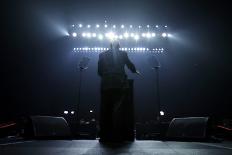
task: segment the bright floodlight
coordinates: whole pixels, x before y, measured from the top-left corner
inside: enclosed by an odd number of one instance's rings
[[[130,37],[129,36],[129,35],[126,31],[124,34],[125,39],[126,38]]]
[[[68,111],[64,111],[64,114],[68,115],[66,114],[70,113]]]
[[[92,33],[92,37],[96,37],[96,33]]]
[[[74,37],[77,37],[77,33],[73,32],[75,33],[72,33],[73,38]]]
[[[113,25],[113,28],[116,28],[116,25]]]
[[[165,25],[165,28],[167,28],[167,25]]]
[[[130,36],[133,37],[134,37],[134,33],[131,33]]]
[[[139,30],[141,27],[142,26],[139,26]]]
[[[105,24],[104,27],[107,28],[109,26]]]
[[[71,114],[74,115],[75,113],[75,111],[71,111]]]
[[[133,28],[132,24],[131,26],[130,24],[130,28]]]
[[[109,32],[104,35],[111,40],[113,40],[115,36],[113,32]]]
[[[146,34],[144,33],[142,33],[142,37],[146,37]]]
[[[68,33],[69,32],[64,29],[59,29],[61,33],[62,33],[66,36],[70,36],[70,34]]]
[[[88,111],[91,113],[93,113],[93,110]]]
[[[121,28],[124,28],[126,26],[122,25],[121,24]]]
[[[168,33],[168,37],[171,37],[173,35],[169,34]]]
[[[163,116],[164,116],[164,112],[162,111],[160,111],[160,115]]]
[[[83,25],[81,24],[79,24],[79,28],[83,27]]]
[[[85,37],[86,35],[86,33],[82,33],[82,36]]]
[[[134,37],[134,38],[136,41],[139,40],[139,35],[136,34]]]
[[[147,38],[151,38],[151,34],[149,33],[147,33],[146,36]]]
[[[75,27],[75,25],[72,25],[72,27]]]
[[[166,33],[162,33],[162,37],[166,37],[168,35]]]
[[[87,37],[90,38],[91,38],[91,33],[87,33]]]
[[[149,26],[151,25],[147,25],[147,28],[151,27]]]
[[[154,33],[152,33],[152,37],[155,37],[157,35]]]
[[[156,25],[156,29],[157,28],[160,26]]]
[[[120,34],[119,39],[123,39],[123,36],[121,35]]]
[[[87,28],[90,28],[91,26],[92,25],[87,25]]]
[[[98,37],[99,40],[102,40],[103,39],[103,35],[101,34],[99,34]]]
[[[105,37],[109,37],[109,32],[107,33],[105,33]]]
[[[98,24],[97,23],[96,28],[99,28],[101,26]]]

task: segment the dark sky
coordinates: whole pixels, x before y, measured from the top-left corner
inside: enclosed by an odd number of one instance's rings
[[[151,24],[166,24],[182,39],[177,42],[170,42],[170,50],[165,57],[159,58],[162,64],[161,73],[161,102],[165,111],[172,116],[206,116],[210,115],[227,116],[231,116],[229,107],[231,102],[232,93],[231,88],[231,51],[229,50],[231,32],[229,28],[230,22],[230,9],[228,3],[223,1],[191,0],[117,0],[99,1],[95,0],[71,1],[65,0],[30,1],[23,0],[21,1],[9,1],[3,5],[2,14],[2,41],[3,45],[1,48],[1,101],[0,115],[7,117],[25,114],[41,114],[52,115],[60,113],[66,108],[74,108],[77,101],[78,73],[75,69],[81,56],[74,56],[69,52],[73,47],[72,42],[68,39],[63,37],[59,28],[64,28],[73,22],[96,23],[106,20],[119,24],[124,23],[131,23],[136,24],[140,23]],[[152,119],[154,113],[152,109],[155,109],[155,90],[154,81],[155,77],[151,70],[146,65],[146,56],[142,56],[130,55],[132,59],[144,75],[141,79],[129,73],[129,77],[135,78],[135,105],[137,109],[136,118]],[[83,105],[82,110],[99,107],[99,78],[96,74],[96,69],[97,55],[91,57],[92,61],[90,69],[86,72],[82,98]]]

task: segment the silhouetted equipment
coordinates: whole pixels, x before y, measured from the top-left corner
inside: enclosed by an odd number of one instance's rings
[[[71,136],[71,134],[70,129],[66,120],[62,117],[43,116],[31,116],[30,115],[29,120],[26,125],[25,131],[25,135],[29,137],[38,138],[66,138]]]
[[[136,139],[139,140],[162,140],[166,138],[167,131],[169,126],[169,122],[162,122],[155,120],[149,120],[151,121],[141,122],[137,122],[136,125]]]
[[[167,138],[178,139],[195,139],[202,140],[208,138],[208,132],[209,122],[209,118],[207,117],[188,117],[184,118],[173,118],[173,119],[170,124],[167,133]]]
[[[97,134],[97,128],[96,121],[90,120],[83,120],[83,118],[80,122],[78,130],[78,139],[89,139],[96,140]]]

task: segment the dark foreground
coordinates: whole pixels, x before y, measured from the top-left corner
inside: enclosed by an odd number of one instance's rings
[[[185,142],[163,141],[144,141],[126,142],[119,144],[107,143],[109,144],[102,144],[95,140],[51,140],[47,141],[43,140],[39,140],[37,141],[21,141],[10,143],[0,143],[0,155],[80,155],[117,155],[115,154],[124,155],[155,155],[160,154],[164,155],[168,154],[177,155],[175,154],[188,155],[232,155],[232,142],[215,143],[193,142]]]

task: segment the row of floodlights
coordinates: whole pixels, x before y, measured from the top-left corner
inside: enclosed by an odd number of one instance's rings
[[[130,48],[123,47],[125,48],[120,48],[118,49],[122,51],[133,52],[152,52],[159,53],[163,53],[164,49],[165,48],[155,48],[151,49],[142,47]],[[75,48],[74,47],[73,52],[101,52],[109,50],[109,48],[97,47],[91,48],[85,47],[83,48]]]
[[[63,113],[66,115],[68,115],[70,113],[72,115],[76,114],[75,113],[75,111],[69,111],[65,110]]]
[[[103,40],[104,38],[112,40],[118,40],[127,39],[131,38],[137,41],[138,40],[141,38],[147,38],[147,39],[156,37],[157,36],[162,36],[163,38],[170,37],[171,37],[171,34],[164,32],[160,34],[157,34],[153,32],[139,33],[130,33],[126,32],[122,34],[117,34],[113,32],[109,32],[104,34],[100,33],[95,33],[85,32],[78,34],[80,33],[73,32],[72,35],[72,37],[77,38],[75,37],[90,38],[88,39],[92,38],[96,38],[100,40]]]
[[[75,114],[75,111],[70,111],[65,110],[64,113],[66,115],[70,114],[69,113],[69,111],[72,116],[73,115]],[[160,111],[160,115],[163,116],[164,116],[164,111]],[[93,113],[93,110],[89,110],[89,113]]]
[[[73,115],[75,114],[75,111],[71,111],[65,110],[63,113],[66,115],[70,114]],[[93,113],[93,110],[89,110],[89,113]]]
[[[81,28],[91,28],[93,27],[97,29],[102,27],[105,28],[112,28],[114,29],[119,28],[123,29],[130,28],[130,29],[135,28],[140,28],[138,29],[144,28],[144,27],[149,29],[152,28],[158,28],[162,27],[165,28],[169,27],[167,25],[163,26],[156,25],[152,26],[154,25],[144,25],[146,26],[138,25],[139,26],[131,25],[123,25],[125,24],[119,25],[110,25],[106,24],[100,25],[101,24],[92,25],[88,25],[90,24],[86,25],[80,24],[76,25],[72,24],[74,25],[70,25],[74,28],[74,27]]]

